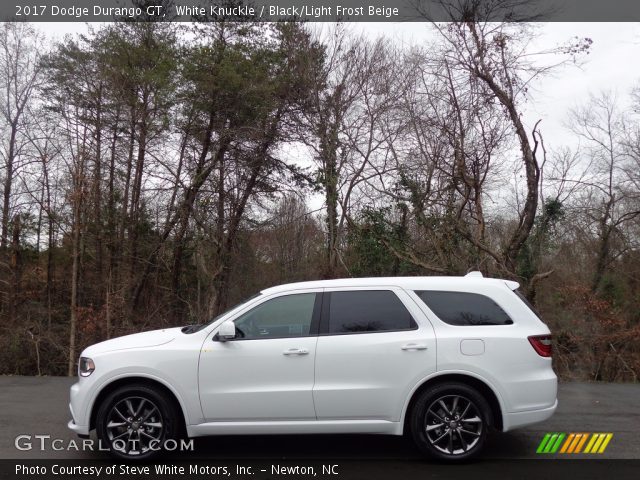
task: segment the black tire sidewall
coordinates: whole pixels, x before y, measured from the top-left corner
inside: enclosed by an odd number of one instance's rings
[[[164,449],[151,450],[142,454],[136,455],[128,455],[110,448],[111,446],[107,433],[106,426],[108,419],[107,417],[113,406],[125,398],[134,396],[146,398],[155,404],[160,412],[162,418],[164,429],[163,443],[171,439],[176,439],[178,432],[175,407],[171,401],[166,399],[166,395],[157,389],[150,386],[132,386],[121,387],[108,394],[99,407],[96,416],[96,432],[102,448],[108,448],[111,455],[119,460],[136,461],[146,461],[157,457]]]
[[[451,463],[468,461],[474,459],[481,451],[485,443],[489,427],[492,422],[491,410],[485,398],[474,388],[462,383],[442,383],[429,388],[420,394],[411,412],[410,423],[411,435],[417,447],[425,454],[440,461]],[[474,447],[465,453],[453,455],[445,454],[434,447],[428,439],[423,427],[427,409],[436,399],[447,395],[460,395],[466,397],[475,404],[483,421],[483,426],[480,438]]]

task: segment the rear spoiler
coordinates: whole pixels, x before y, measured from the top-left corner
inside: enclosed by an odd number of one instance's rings
[[[520,286],[521,285],[517,282],[508,280],[503,280],[506,285],[512,290],[517,290]]]
[[[512,290],[517,290],[521,285],[517,282],[509,280],[503,280],[506,285]],[[482,273],[478,271],[473,271],[466,274],[465,277],[483,277]]]

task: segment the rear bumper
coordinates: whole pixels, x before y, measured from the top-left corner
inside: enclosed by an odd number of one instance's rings
[[[533,424],[545,421],[552,416],[557,408],[558,403],[557,398],[551,407],[542,409],[530,410],[512,413],[506,413],[503,417],[503,431],[507,431]]]

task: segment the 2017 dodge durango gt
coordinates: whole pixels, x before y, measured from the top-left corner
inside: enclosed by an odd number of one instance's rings
[[[475,272],[463,277],[355,278],[297,283],[269,288],[206,324],[140,333],[102,342],[86,349],[79,360],[79,380],[71,389],[71,430],[86,436],[94,428],[100,441],[119,459],[148,459],[160,452],[162,443],[181,435],[351,433],[410,435],[424,454],[451,461],[473,458],[482,448],[489,430],[506,431],[548,419],[556,409],[557,380],[551,365],[551,340],[549,330],[517,291],[517,282],[485,278]]]

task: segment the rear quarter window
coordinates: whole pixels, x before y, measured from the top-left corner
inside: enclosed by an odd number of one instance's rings
[[[513,293],[518,297],[522,304],[523,304],[531,311],[538,321],[546,325],[538,309],[533,305],[529,301],[525,296],[520,290],[513,290]]]
[[[415,292],[424,303],[445,323],[456,326],[481,326],[510,325],[514,323],[506,312],[495,302],[490,298],[481,294],[467,292],[431,291],[419,291]]]

